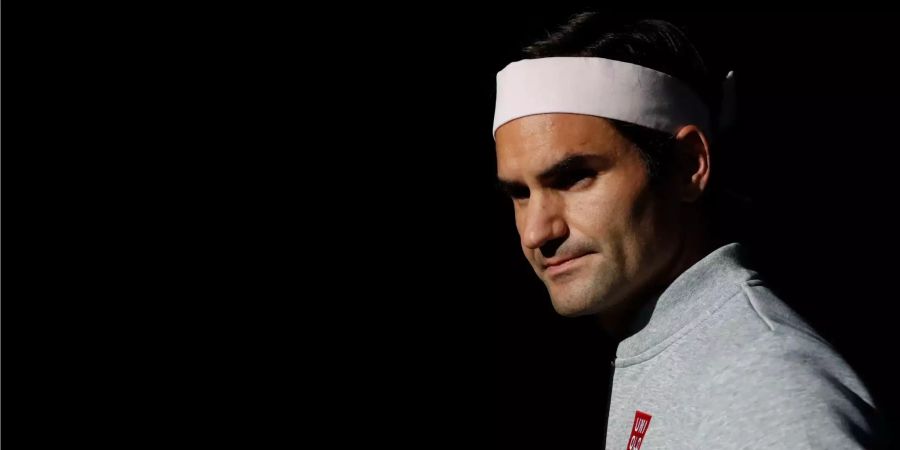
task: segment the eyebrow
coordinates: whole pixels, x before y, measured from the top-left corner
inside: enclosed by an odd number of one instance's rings
[[[537,177],[542,184],[546,184],[551,180],[558,178],[563,175],[574,170],[589,168],[594,168],[598,163],[607,160],[603,157],[595,154],[575,154],[567,157],[540,173]]]
[[[557,162],[547,169],[541,172],[537,177],[538,181],[542,184],[547,184],[551,181],[573,170],[586,169],[588,168],[595,169],[607,162],[607,158],[603,156],[595,154],[573,154]],[[498,177],[498,186],[508,194],[515,190],[527,188],[522,182],[504,180]]]

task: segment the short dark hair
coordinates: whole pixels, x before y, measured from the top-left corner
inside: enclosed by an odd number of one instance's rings
[[[684,82],[694,90],[709,109],[711,118],[717,116],[721,95],[719,83],[713,82],[702,57],[684,32],[670,22],[652,19],[628,21],[594,12],[585,12],[574,15],[556,31],[524,48],[523,53],[526,58],[538,58],[568,56],[599,57],[632,63],[666,73]],[[671,164],[674,136],[667,133],[616,120],[611,120],[616,129],[637,146],[646,165],[651,182],[655,184],[665,175]]]

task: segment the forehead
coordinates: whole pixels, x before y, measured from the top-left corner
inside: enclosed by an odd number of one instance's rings
[[[613,126],[609,121],[600,117],[576,114],[552,113],[527,116],[510,121],[499,128],[496,133],[496,149],[498,176],[504,179],[520,178],[535,171],[539,171],[575,153],[583,154],[588,153],[598,154],[612,158],[617,156],[630,144]]]

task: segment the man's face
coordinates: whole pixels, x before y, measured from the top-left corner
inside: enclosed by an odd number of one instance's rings
[[[675,255],[677,246],[677,202],[661,188],[651,190],[645,165],[637,149],[604,118],[576,114],[541,114],[519,118],[500,127],[496,134],[498,177],[513,198],[516,223],[524,253],[538,276],[546,284],[555,310],[566,317],[606,312],[622,308],[635,296],[647,295],[645,290],[653,287]]]

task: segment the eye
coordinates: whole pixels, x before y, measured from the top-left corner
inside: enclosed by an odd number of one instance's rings
[[[527,199],[530,194],[529,188],[524,184],[516,182],[507,182],[500,180],[497,185],[498,189],[508,196],[515,200]]]
[[[596,171],[589,169],[583,169],[579,170],[575,170],[561,174],[552,184],[552,188],[560,190],[565,190],[570,189],[583,182],[586,182],[593,179],[596,175]]]
[[[519,200],[528,198],[530,194],[528,187],[512,187],[507,190],[508,195],[514,200]]]

